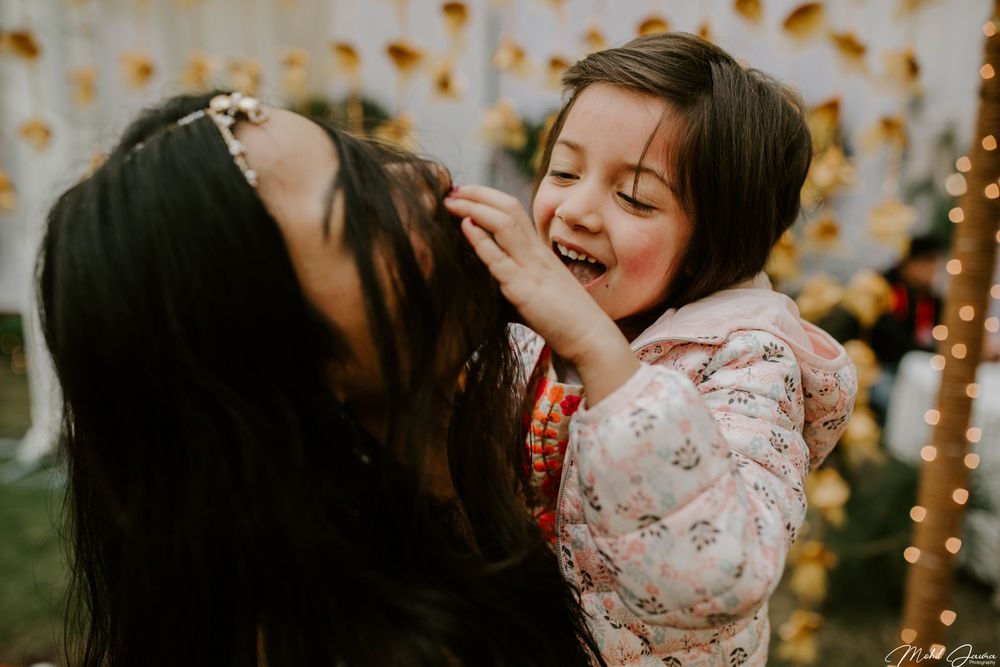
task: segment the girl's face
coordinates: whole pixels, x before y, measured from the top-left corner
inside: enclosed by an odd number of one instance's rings
[[[562,127],[531,208],[538,232],[608,315],[615,321],[648,310],[665,298],[671,280],[690,237],[692,225],[680,203],[669,165],[670,142],[677,123],[666,103],[653,97],[607,84],[591,84],[579,94]],[[638,177],[638,187],[632,196],[638,161],[654,131]]]

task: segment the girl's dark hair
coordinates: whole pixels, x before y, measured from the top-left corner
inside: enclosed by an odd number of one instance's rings
[[[62,445],[68,464],[67,515],[72,541],[67,663],[88,666],[200,664],[235,665],[566,665],[600,661],[575,593],[563,580],[554,556],[518,499],[524,480],[517,430],[517,366],[506,332],[507,309],[496,286],[443,208],[441,172],[425,161],[326,128],[339,156],[338,185],[345,199],[345,241],[357,262],[373,337],[379,350],[392,428],[402,446],[389,450],[366,433],[332,394],[324,369],[346,350],[342,338],[305,298],[277,224],[238,170],[210,118],[178,126],[176,120],[206,106],[211,96],[173,98],[134,121],[103,167],[61,196],[51,212],[37,268],[43,330],[64,394]],[[443,400],[455,402],[446,448],[458,499],[448,502],[431,495],[420,473],[431,428],[426,415]],[[469,361],[461,391],[441,394],[439,345],[456,345]],[[424,278],[409,234],[416,233],[431,251],[433,271]],[[391,299],[377,278],[377,255],[392,257]]]
[[[552,148],[576,99],[589,85],[601,83],[652,96],[667,103],[669,116],[680,124],[672,136],[670,169],[683,207],[693,223],[692,234],[664,304],[644,316],[655,319],[665,306],[681,306],[761,272],[772,246],[797,217],[800,207],[800,193],[813,153],[801,98],[792,90],[759,71],[744,67],[726,52],[701,38],[686,33],[663,33],[637,38],[622,46],[593,53],[570,67],[561,79],[570,97],[558,114],[544,146],[536,188],[548,169]]]

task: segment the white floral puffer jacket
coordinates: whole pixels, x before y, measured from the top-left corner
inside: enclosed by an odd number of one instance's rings
[[[551,500],[549,515],[563,575],[580,589],[593,633],[608,664],[676,667],[765,666],[769,640],[768,599],[780,579],[787,553],[803,521],[806,507],[804,485],[808,471],[822,462],[842,434],[856,395],[856,372],[842,346],[821,330],[801,320],[794,302],[771,289],[764,275],[754,280],[666,313],[632,344],[642,368],[621,387],[592,408],[579,398],[581,387],[557,381],[553,373],[536,381],[537,398],[528,439],[535,483]],[[527,328],[515,327],[514,335],[526,369],[535,369],[545,343]],[[538,514],[545,528],[544,507]]]

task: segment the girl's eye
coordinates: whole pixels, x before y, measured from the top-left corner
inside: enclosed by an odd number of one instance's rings
[[[570,180],[576,177],[568,172],[556,170],[551,170],[548,176],[562,180]]]
[[[644,213],[652,212],[655,208],[654,206],[640,202],[632,197],[623,193],[618,192],[618,197],[629,207],[637,212]]]

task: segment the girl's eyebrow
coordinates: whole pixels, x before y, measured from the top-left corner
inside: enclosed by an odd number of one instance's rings
[[[577,153],[585,153],[583,146],[578,143],[572,141],[567,139],[560,138],[556,141],[556,145],[562,145]]]

